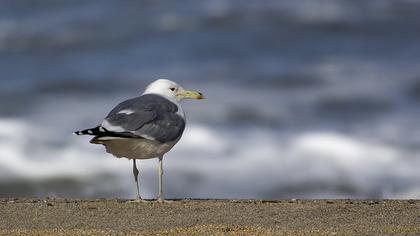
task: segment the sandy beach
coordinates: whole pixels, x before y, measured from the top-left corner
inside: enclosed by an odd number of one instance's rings
[[[162,204],[156,202],[130,203],[125,200],[115,199],[109,200],[41,199],[24,199],[13,198],[0,200],[0,235],[25,235],[29,234],[42,235],[101,235],[106,234],[113,235],[118,234],[141,235],[147,234],[164,235],[238,234],[245,235],[336,235],[416,235],[420,234],[420,200],[414,200],[401,201],[395,200],[293,200],[271,201],[245,200],[177,200]]]

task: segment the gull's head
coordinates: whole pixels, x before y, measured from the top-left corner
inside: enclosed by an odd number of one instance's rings
[[[200,100],[204,98],[204,96],[199,92],[186,90],[176,83],[170,80],[164,79],[158,79],[147,86],[145,92],[142,94],[157,94],[163,96],[172,100],[181,101],[181,100],[190,98],[191,99],[195,99]]]

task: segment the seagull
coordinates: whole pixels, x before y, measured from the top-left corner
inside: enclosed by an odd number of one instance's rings
[[[189,98],[199,100],[204,98],[200,92],[186,90],[176,83],[166,79],[158,79],[147,86],[144,92],[141,96],[124,101],[117,105],[105,118],[100,125],[96,127],[75,132],[76,135],[89,135],[94,136],[89,143],[104,145],[107,152],[118,158],[125,158],[133,160],[133,172],[137,193],[136,203],[143,201],[140,195],[138,176],[139,172],[136,165],[136,159],[143,159],[158,158],[159,162],[158,170],[159,178],[159,188],[158,201],[163,203],[163,157],[180,139],[183,133],[186,123],[185,114],[180,104],[181,100]]]

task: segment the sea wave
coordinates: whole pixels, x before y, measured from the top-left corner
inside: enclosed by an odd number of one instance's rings
[[[268,1],[260,2],[244,0],[218,1],[156,2],[134,1],[121,3],[113,0],[46,2],[1,1],[0,9],[0,195],[17,196],[134,197],[130,161],[115,158],[105,153],[102,147],[89,144],[87,137],[74,137],[70,135],[74,130],[94,126],[110,109],[121,101],[139,95],[147,84],[153,80],[162,77],[176,81],[187,88],[202,91],[207,99],[198,103],[187,102],[183,105],[188,117],[187,131],[181,141],[165,158],[165,187],[168,197],[203,197],[254,198],[377,197],[398,198],[419,197],[419,177],[414,167],[419,165],[420,133],[418,128],[419,60],[419,1],[399,0],[346,1],[342,0],[304,1]],[[156,160],[141,161],[142,191],[146,197],[153,197],[157,187]]]
[[[342,133],[312,130],[290,135],[277,130],[255,129],[231,131],[228,127],[215,129],[207,126],[192,124],[187,129],[179,144],[164,158],[165,170],[165,187],[167,196],[174,198],[190,197],[213,198],[266,198],[270,199],[287,198],[407,198],[420,197],[418,190],[420,175],[416,167],[420,165],[420,160],[414,154],[400,148],[378,143],[372,140],[361,140]],[[1,119],[0,124],[0,167],[3,171],[0,182],[0,188],[15,183],[23,188],[33,185],[40,185],[44,187],[25,194],[32,196],[68,196],[87,197],[104,196],[134,197],[134,188],[131,172],[131,161],[115,158],[105,153],[102,147],[90,145],[87,138],[68,135],[65,144],[59,147],[50,145],[54,130],[46,130],[23,121]],[[144,196],[152,198],[156,190],[157,178],[156,169],[158,163],[154,160],[139,161]],[[64,187],[70,181],[79,187],[72,188],[72,192],[59,187],[61,183]],[[15,189],[16,193],[26,190]]]

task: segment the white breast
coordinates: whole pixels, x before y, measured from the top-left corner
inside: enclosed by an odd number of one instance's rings
[[[185,114],[180,104],[178,103],[176,103],[176,104],[178,108],[178,110],[176,114],[177,114],[183,118],[185,121]]]

